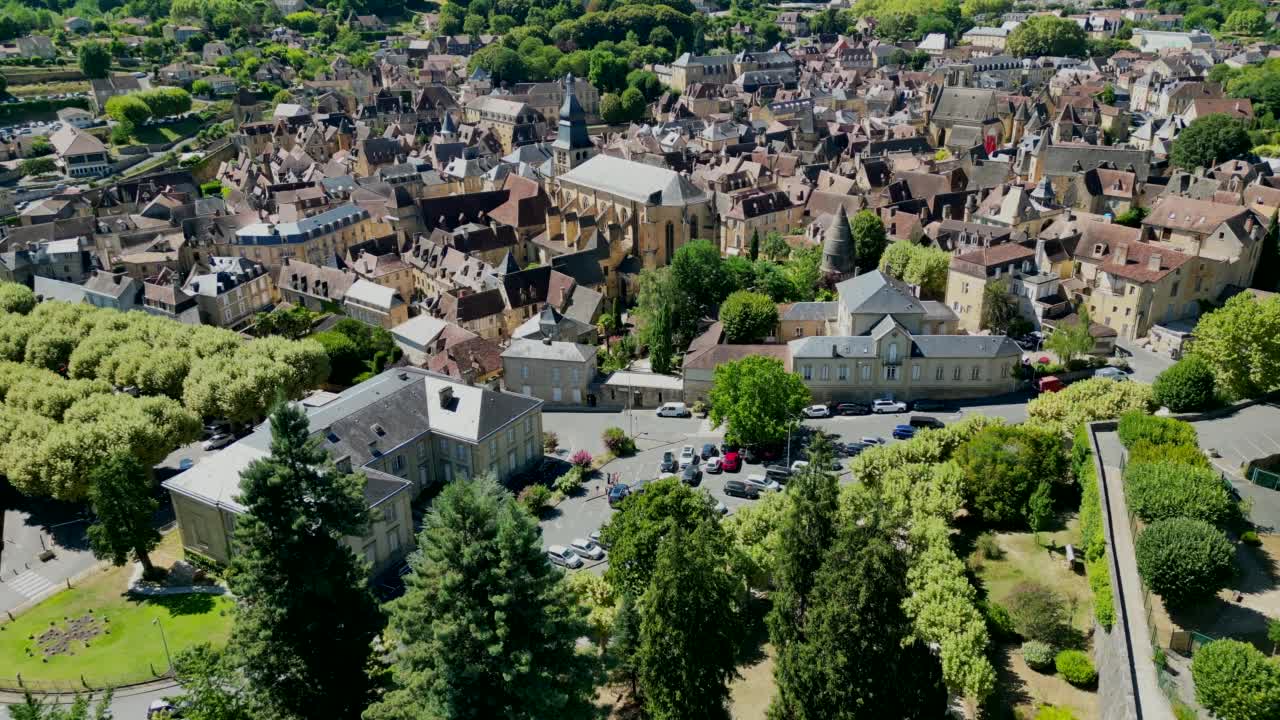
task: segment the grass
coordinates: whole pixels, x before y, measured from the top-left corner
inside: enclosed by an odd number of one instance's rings
[[[233,600],[225,596],[185,595],[138,600],[125,594],[131,568],[111,567],[56,595],[0,627],[0,658],[4,658],[2,674],[8,681],[18,674],[31,685],[79,686],[83,679],[95,687],[148,680],[167,668],[166,655],[155,620],[161,623],[171,654],[203,642],[224,645],[230,631]],[[69,652],[46,657],[31,639],[52,626],[62,626],[67,618],[78,618],[90,612],[97,618],[106,618],[110,634],[99,634],[88,642],[72,641]],[[154,557],[158,565],[168,566],[176,556],[177,532],[170,533]]]
[[[11,84],[8,88],[8,93],[16,97],[21,98],[32,96],[69,93],[88,92],[90,88],[89,81],[55,81],[41,83],[18,85]]]
[[[194,136],[203,128],[204,124],[198,117],[189,116],[176,123],[165,125],[147,126],[136,128],[131,140],[134,144],[156,144],[167,143]]]

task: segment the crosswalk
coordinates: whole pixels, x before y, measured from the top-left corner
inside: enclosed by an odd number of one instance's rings
[[[32,599],[43,595],[56,586],[53,582],[33,571],[29,570],[15,576],[4,578],[4,584],[14,591],[26,598]]]

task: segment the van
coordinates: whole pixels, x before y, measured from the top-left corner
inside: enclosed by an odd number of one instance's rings
[[[691,412],[687,406],[681,402],[673,402],[665,404],[658,408],[656,415],[659,417],[669,417],[684,418],[691,417]]]
[[[727,480],[724,485],[724,491],[726,495],[751,499],[758,499],[760,492],[757,488],[748,485],[740,480]]]
[[[945,423],[931,416],[913,416],[909,421],[909,425],[916,428],[921,428],[940,429],[945,427]]]
[[[1058,392],[1065,388],[1065,384],[1057,376],[1045,376],[1037,380],[1036,385],[1037,391],[1041,393]]]

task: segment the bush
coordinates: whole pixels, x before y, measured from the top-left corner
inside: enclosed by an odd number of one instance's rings
[[[576,467],[583,469],[588,468],[592,464],[593,458],[590,452],[584,449],[580,449],[573,453],[570,459],[570,463]]]
[[[1094,597],[1094,612],[1096,621],[1105,629],[1110,630],[1115,622],[1116,616],[1108,563],[1105,556],[1086,562],[1086,571],[1090,587]]]
[[[1021,649],[1024,659],[1028,666],[1034,670],[1041,672],[1045,672],[1054,668],[1055,660],[1055,649],[1050,645],[1040,641],[1030,640],[1022,644]]]
[[[1193,655],[1192,672],[1198,702],[1222,720],[1248,720],[1280,717],[1280,666],[1250,644],[1234,640],[1218,640],[1203,646]]]
[[[719,316],[727,341],[731,343],[750,343],[757,342],[774,333],[778,323],[777,304],[767,295],[743,290],[739,290],[729,295],[720,306]]]
[[[1159,405],[1166,407],[1173,412],[1188,412],[1201,410],[1209,406],[1214,400],[1215,385],[1212,370],[1202,358],[1194,353],[1181,359],[1158,376],[1152,386],[1154,401]]]
[[[553,486],[556,491],[568,496],[577,492],[582,486],[586,474],[583,466],[574,465],[569,471],[557,478],[554,482]]]
[[[0,311],[25,315],[33,310],[36,304],[36,299],[32,290],[19,283],[3,282],[0,286]]]
[[[1043,705],[1038,709],[1034,720],[1077,720],[1075,716],[1070,709],[1048,705]]]
[[[609,427],[604,432],[602,436],[604,444],[608,451],[616,457],[628,456],[635,453],[636,449],[635,443],[633,439],[627,435],[623,429],[618,427]]]
[[[1132,464],[1150,462],[1165,462],[1203,468],[1212,468],[1211,464],[1207,456],[1196,445],[1158,445],[1146,440],[1140,440],[1133,447],[1129,449],[1128,462]]]
[[[1118,425],[1117,434],[1122,444],[1128,448],[1143,440],[1155,445],[1197,445],[1198,440],[1194,427],[1187,422],[1170,418],[1152,416],[1138,410],[1121,415]]]
[[[1055,657],[1055,667],[1058,673],[1071,684],[1080,687],[1091,687],[1097,681],[1097,672],[1087,654],[1078,650],[1064,650]]]
[[[1018,585],[1011,591],[1007,603],[1014,626],[1020,635],[1029,640],[1037,640],[1050,644],[1055,644],[1061,641],[1069,626],[1069,617],[1065,601],[1062,597],[1045,586],[1034,583],[1026,582]]]
[[[1261,541],[1257,533],[1257,532],[1251,530],[1243,533],[1240,538],[1242,542],[1248,545],[1256,547],[1261,545]]]
[[[1151,409],[1151,386],[1136,382],[1119,382],[1106,378],[1091,378],[1069,385],[1060,392],[1043,394],[1028,403],[1027,408],[1030,424],[1046,428],[1065,436],[1084,423],[1120,417],[1124,413],[1135,410],[1146,411]]]
[[[1215,524],[1220,524],[1228,520],[1232,512],[1231,500],[1217,473],[1211,469],[1167,462],[1129,462],[1124,471],[1125,493],[1129,509],[1147,522],[1177,517],[1194,516]]]
[[[544,452],[548,454],[554,453],[559,444],[558,436],[555,432],[543,432],[543,444]]]
[[[990,532],[985,532],[978,537],[976,544],[978,550],[984,559],[993,560],[998,560],[1002,558],[1004,554],[994,534]]]
[[[991,600],[983,600],[978,604],[988,627],[988,630],[992,637],[1002,640],[1012,640],[1020,637],[1008,610],[1003,606]]]
[[[1008,523],[1026,520],[1033,514],[1029,501],[1044,479],[1060,477],[1064,474],[1066,464],[1060,437],[1040,429],[1023,426],[994,426],[985,429],[960,448],[954,458],[964,471],[966,503],[988,523]]]
[[[539,517],[551,502],[552,491],[545,486],[536,484],[525,487],[519,494],[518,499],[535,517]]]
[[[1173,518],[1153,522],[1138,535],[1135,545],[1137,565],[1144,581],[1151,590],[1162,597],[1168,607],[1182,606],[1211,595],[1223,587],[1233,574],[1233,548],[1223,533],[1212,525],[1202,520],[1187,518]]]

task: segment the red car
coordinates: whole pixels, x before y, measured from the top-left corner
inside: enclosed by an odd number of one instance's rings
[[[739,453],[735,451],[729,451],[724,454],[721,460],[721,467],[724,472],[738,472],[741,468],[741,459]]]

